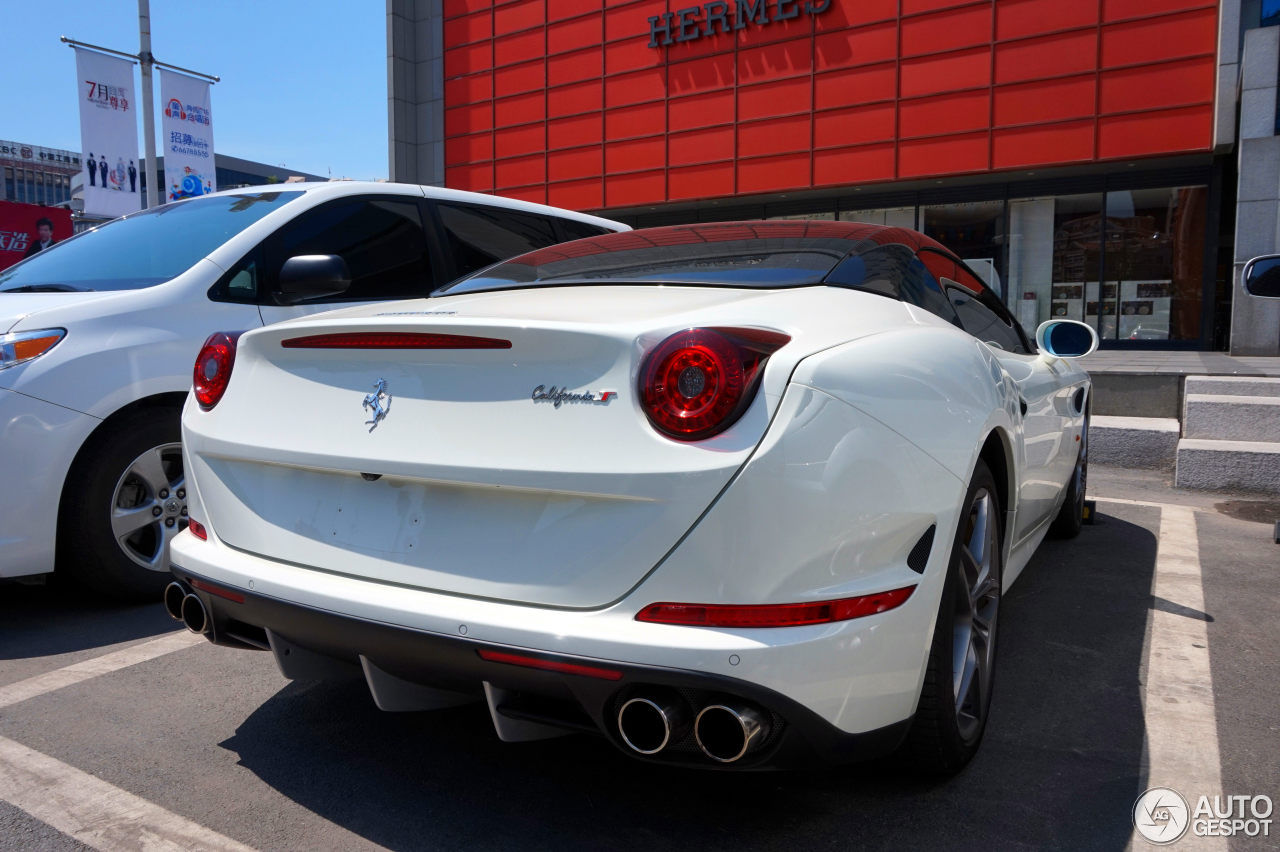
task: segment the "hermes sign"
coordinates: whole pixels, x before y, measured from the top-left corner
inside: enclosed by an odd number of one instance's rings
[[[833,0],[735,0],[731,3],[724,0],[713,0],[702,5],[647,18],[650,31],[648,44],[650,48],[691,41],[719,33],[723,34],[743,29],[749,24],[762,26],[807,15],[814,16],[829,10]]]

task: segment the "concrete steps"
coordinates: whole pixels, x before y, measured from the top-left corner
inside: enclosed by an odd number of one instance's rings
[[[1181,435],[1179,421],[1175,418],[1104,416],[1095,415],[1091,418],[1089,430],[1089,461],[1099,464],[1127,468],[1166,470],[1173,468]]]
[[[1185,438],[1237,441],[1251,441],[1280,442],[1280,396],[1248,396],[1193,394],[1188,393],[1186,398],[1182,423],[1183,434]]]
[[[1214,376],[1187,376],[1182,420],[1182,438],[1177,445],[1175,483],[1178,487],[1201,490],[1245,491],[1280,496],[1280,379]]]
[[[1228,491],[1245,491],[1263,494],[1280,495],[1280,442],[1261,442],[1184,438],[1178,442],[1175,483],[1177,487],[1199,490]]]
[[[1096,463],[1128,468],[1174,470],[1176,486],[1196,490],[1241,491],[1280,496],[1280,378],[1221,376],[1187,376],[1179,413],[1182,419],[1150,416],[1103,416],[1096,413],[1091,421],[1090,459]]]

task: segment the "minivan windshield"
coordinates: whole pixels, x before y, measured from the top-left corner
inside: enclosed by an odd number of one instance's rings
[[[72,292],[141,289],[167,281],[179,275],[236,234],[304,193],[300,191],[281,191],[208,196],[172,203],[120,218],[40,252],[25,261],[0,272],[0,292]]]

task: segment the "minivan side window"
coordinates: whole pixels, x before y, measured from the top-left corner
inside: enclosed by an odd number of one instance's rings
[[[494,206],[448,202],[437,202],[436,207],[448,246],[454,257],[456,275],[460,276],[521,254],[561,242],[562,238],[557,234],[553,218]]]
[[[276,273],[288,258],[308,254],[333,254],[341,256],[346,263],[352,282],[346,293],[316,302],[365,301],[426,297],[434,287],[426,237],[423,229],[419,203],[412,200],[368,198],[344,200],[324,205],[304,214],[281,230],[271,241],[270,266]],[[269,281],[261,281],[260,295],[267,300],[275,287],[274,273]]]

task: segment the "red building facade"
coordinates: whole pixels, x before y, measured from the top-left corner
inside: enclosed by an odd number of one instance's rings
[[[579,209],[614,210],[692,200],[876,185],[934,177],[950,178],[1212,151],[1219,5],[1201,0],[852,0],[705,3],[692,7],[664,0],[444,0],[445,184]]]

